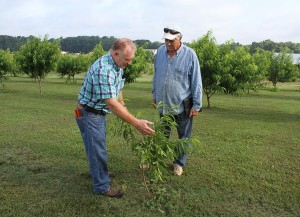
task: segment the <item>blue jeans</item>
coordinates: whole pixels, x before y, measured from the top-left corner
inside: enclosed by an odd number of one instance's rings
[[[181,112],[183,113],[174,116],[175,120],[177,124],[177,128],[178,138],[181,139],[189,138],[191,137],[192,127],[193,118],[188,117],[185,112]],[[187,152],[182,149],[181,149],[180,153],[176,153],[179,155],[178,156],[174,161],[173,163],[178,165],[183,166],[186,164],[187,156]],[[170,127],[166,127],[168,134],[166,135],[168,139],[169,137],[171,132],[171,128]],[[160,114],[160,118],[162,115],[163,114]]]
[[[76,118],[76,121],[81,133],[89,163],[90,174],[91,174],[93,181],[93,189],[96,194],[100,194],[105,192],[109,190],[110,186],[110,179],[108,173],[108,156],[106,148],[106,116],[96,114],[86,111],[84,108],[80,110],[81,114],[81,118]]]

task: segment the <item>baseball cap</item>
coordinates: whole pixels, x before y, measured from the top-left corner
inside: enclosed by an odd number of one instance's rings
[[[178,25],[168,25],[168,26],[164,28],[164,32],[163,39],[174,40],[177,36],[177,35],[181,33],[182,30],[181,29]]]

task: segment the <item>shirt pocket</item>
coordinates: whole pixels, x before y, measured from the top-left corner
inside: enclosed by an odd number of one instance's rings
[[[184,68],[180,67],[176,67],[175,70],[174,79],[177,81],[181,82],[186,80],[187,78],[187,72]]]

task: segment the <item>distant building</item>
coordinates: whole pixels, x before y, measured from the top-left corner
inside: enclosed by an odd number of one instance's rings
[[[300,54],[292,54],[293,58],[294,65],[295,64],[296,64],[300,63]]]
[[[300,63],[300,54],[291,54],[293,59],[293,63],[296,64]],[[275,53],[276,57],[279,53]]]
[[[154,55],[156,55],[157,51],[157,49],[144,49],[149,51]]]

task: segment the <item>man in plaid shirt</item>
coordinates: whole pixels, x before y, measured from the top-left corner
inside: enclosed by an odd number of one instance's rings
[[[107,163],[108,159],[106,147],[106,114],[111,112],[126,122],[132,125],[139,130],[142,134],[147,135],[155,133],[148,125],[153,123],[149,121],[137,119],[129,113],[125,105],[121,91],[124,85],[123,70],[132,60],[136,50],[136,46],[131,40],[123,38],[115,41],[109,53],[101,57],[92,64],[85,77],[80,91],[78,95],[78,104],[76,110],[76,120],[82,136],[89,162],[90,172],[93,179],[93,188],[95,193],[111,197],[119,197],[123,195],[122,190],[110,188],[110,180]]]

